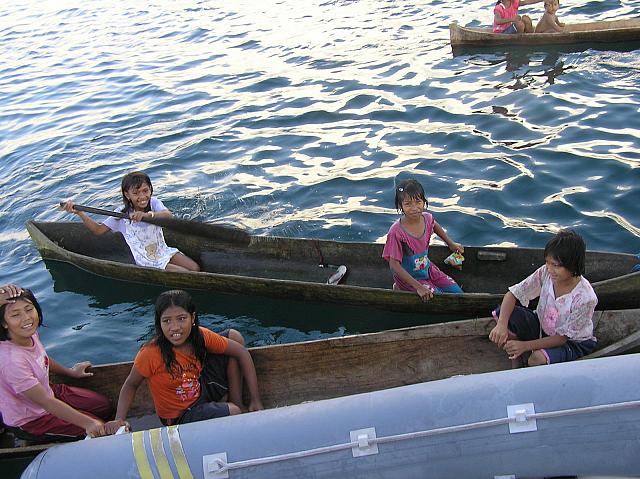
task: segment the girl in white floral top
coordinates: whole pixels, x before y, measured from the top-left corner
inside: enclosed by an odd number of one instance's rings
[[[498,322],[489,335],[490,340],[506,351],[514,367],[522,366],[522,354],[531,352],[527,362],[529,366],[541,365],[574,360],[592,352],[597,344],[593,331],[592,319],[597,302],[597,298],[590,284],[584,277],[586,247],[582,238],[572,230],[562,230],[547,243],[544,253],[546,263],[521,282],[510,287],[503,299],[501,306],[492,313]],[[525,307],[538,296],[539,300],[535,312]],[[516,300],[523,305],[516,307]]]

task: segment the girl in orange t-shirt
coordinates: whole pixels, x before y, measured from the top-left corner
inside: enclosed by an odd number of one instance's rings
[[[155,337],[138,352],[131,370],[120,391],[115,420],[106,425],[108,431],[114,431],[126,423],[126,416],[138,388],[144,379],[148,381],[156,412],[165,425],[191,422],[242,413],[242,399],[243,375],[248,387],[250,399],[249,412],[263,409],[258,389],[256,373],[252,358],[244,346],[244,340],[239,332],[232,329],[220,335],[200,326],[195,307],[189,294],[181,289],[163,292],[158,298],[155,307]]]

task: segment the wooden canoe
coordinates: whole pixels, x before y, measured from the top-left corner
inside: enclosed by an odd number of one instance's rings
[[[447,378],[452,376],[474,374],[509,369],[511,364],[503,351],[498,350],[487,338],[494,323],[491,318],[483,318],[312,341],[251,348],[250,351],[256,367],[262,399],[266,408],[271,408],[350,395]],[[594,316],[595,334],[599,341],[599,349],[588,357],[601,357],[640,351],[640,309],[633,310],[599,311]],[[102,393],[116,403],[120,388],[131,369],[131,362],[96,366],[93,377],[78,381],[67,378],[53,378],[53,382],[59,382],[86,387]],[[155,416],[149,391],[145,382],[138,391],[130,412],[134,429],[157,427],[161,425]],[[0,449],[0,461],[6,458],[25,456],[33,457],[51,444]]]
[[[276,237],[252,236],[249,245],[229,243],[199,236],[192,236],[165,230],[166,243],[177,248],[200,263],[203,272],[172,272],[136,266],[121,234],[110,233],[95,237],[80,222],[40,222],[28,221],[26,227],[43,259],[62,261],[103,277],[170,287],[264,296],[289,300],[321,302],[360,306],[403,312],[456,315],[465,317],[486,316],[501,300],[508,287],[526,277],[543,263],[543,249],[528,248],[466,247],[463,271],[459,271],[442,263],[450,252],[445,246],[430,247],[430,258],[461,285],[466,293],[459,295],[438,295],[424,304],[415,293],[393,291],[391,271],[381,256],[384,244],[348,242]],[[631,273],[638,260],[634,255],[621,253],[587,252],[586,276],[592,283],[599,299],[598,309],[620,309],[640,307],[640,272]],[[327,285],[326,280],[334,271],[317,266],[322,261],[331,264],[348,266],[347,277],[338,285]]]
[[[449,25],[450,41],[453,48],[464,46],[480,47],[503,46],[519,46],[566,45],[585,43],[607,43],[640,41],[640,19],[631,19],[608,21],[602,21],[574,24],[565,24],[566,31],[561,33],[500,34],[493,33],[491,27],[466,27],[454,22]]]

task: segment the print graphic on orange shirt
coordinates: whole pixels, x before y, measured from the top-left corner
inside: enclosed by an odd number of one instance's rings
[[[181,377],[181,384],[177,386],[175,392],[177,397],[183,402],[191,402],[200,396],[200,386],[198,378],[198,369],[196,365],[191,363],[185,368],[180,367],[174,377]]]

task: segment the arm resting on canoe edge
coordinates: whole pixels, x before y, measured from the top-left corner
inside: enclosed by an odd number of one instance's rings
[[[132,366],[130,372],[123,385],[120,391],[117,406],[116,414],[114,419],[105,424],[105,428],[108,434],[114,434],[122,425],[129,429],[129,424],[126,420],[127,414],[139,387],[145,378],[138,371],[134,366]]]
[[[404,269],[399,261],[393,258],[389,258],[390,269],[399,277],[406,283],[412,286],[423,301],[429,301],[433,296],[433,292],[431,289],[419,282]]]
[[[95,235],[102,235],[112,230],[102,223],[98,223],[91,219],[85,212],[76,210],[72,201],[68,201],[64,203],[63,208],[66,212],[77,214],[80,218],[85,226]]]
[[[54,358],[49,357],[50,371],[56,374],[80,379],[93,376],[93,373],[86,370],[93,365],[88,361],[86,361],[74,364],[74,366],[70,368],[64,366],[53,359]]]
[[[42,407],[49,413],[61,419],[85,429],[88,436],[94,437],[103,436],[109,434],[106,430],[104,423],[100,420],[84,414],[62,401],[54,397],[48,395],[42,385],[38,384],[22,393],[26,398]]]
[[[246,348],[241,344],[229,338],[225,354],[236,359],[238,362],[248,388],[250,400],[249,411],[251,412],[264,409],[259,393],[257,376],[252,357]],[[240,400],[240,404],[235,404],[242,410],[242,404]]]

